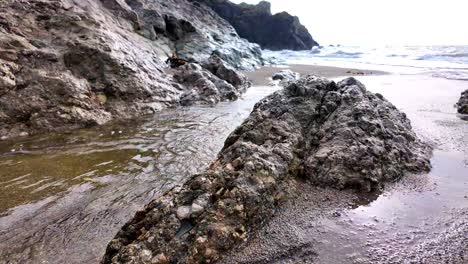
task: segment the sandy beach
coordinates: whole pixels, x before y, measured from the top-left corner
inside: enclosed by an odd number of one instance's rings
[[[266,85],[269,83],[268,79],[276,73],[282,70],[288,69],[301,75],[305,75],[310,74],[316,75],[328,78],[334,78],[344,76],[357,76],[380,75],[387,74],[382,71],[369,70],[365,70],[349,68],[345,68],[325,66],[315,65],[309,65],[293,64],[291,65],[282,65],[268,66],[262,67],[253,72],[245,72],[245,74],[249,79],[255,87],[256,86]]]

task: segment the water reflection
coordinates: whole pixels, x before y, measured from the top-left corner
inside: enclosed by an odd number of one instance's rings
[[[38,263],[43,261],[49,263],[83,263],[96,262],[102,255],[107,243],[124,223],[130,219],[136,210],[140,209],[148,202],[174,186],[181,183],[189,176],[204,169],[215,157],[228,134],[248,116],[254,104],[266,95],[274,91],[278,87],[254,87],[249,90],[242,100],[221,104],[215,107],[193,107],[181,109],[169,109],[149,118],[111,124],[101,127],[78,131],[68,135],[53,134],[31,138],[20,141],[0,143],[0,252],[0,261]]]

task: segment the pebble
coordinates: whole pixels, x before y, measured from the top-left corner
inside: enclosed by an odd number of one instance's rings
[[[29,136],[29,133],[25,132],[22,132],[18,135],[21,137],[25,137]]]
[[[178,219],[181,220],[187,219],[190,218],[191,212],[191,207],[187,206],[182,206],[178,208],[176,214]]]
[[[168,259],[165,255],[161,253],[162,254],[159,254],[153,258],[151,259],[151,263],[154,264],[159,264],[168,263]]]
[[[9,138],[6,136],[2,136],[0,139],[1,140],[5,140]]]
[[[204,209],[205,208],[200,205],[195,203],[193,204],[192,204],[191,208],[191,212],[195,214],[198,213],[202,212]]]

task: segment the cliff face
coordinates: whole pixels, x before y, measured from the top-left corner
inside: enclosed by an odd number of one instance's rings
[[[318,44],[312,37],[306,28],[300,22],[298,18],[285,12],[272,15],[271,10],[271,6],[269,2],[263,1],[256,5],[251,5],[243,3],[238,5],[226,0],[195,0],[209,6],[222,17],[231,23],[241,37],[245,38],[251,42],[258,43],[263,49],[278,50],[288,49],[293,50],[305,50],[310,49],[314,46],[318,46]]]
[[[233,27],[206,6],[186,0],[8,0],[0,2],[0,138],[31,134],[40,132],[59,131],[105,123],[115,117],[124,118],[157,111],[161,108],[192,103],[215,103],[222,100],[233,99],[248,85],[242,76],[236,76],[236,83],[231,83],[234,68],[249,69],[262,63],[260,47],[238,37]],[[167,56],[175,51],[181,57],[195,63],[183,74],[190,75],[192,80],[202,80],[195,84],[173,76],[181,74],[168,70],[165,63]]]

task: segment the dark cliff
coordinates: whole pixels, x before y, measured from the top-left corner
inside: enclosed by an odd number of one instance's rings
[[[305,50],[310,49],[314,46],[318,46],[318,44],[312,37],[305,26],[301,24],[298,18],[285,12],[272,15],[271,10],[271,3],[263,1],[256,5],[251,5],[243,3],[238,5],[226,0],[194,0],[205,4],[212,8],[219,15],[231,23],[241,37],[245,38],[251,42],[258,43],[263,49],[278,50],[286,49],[295,50]]]

